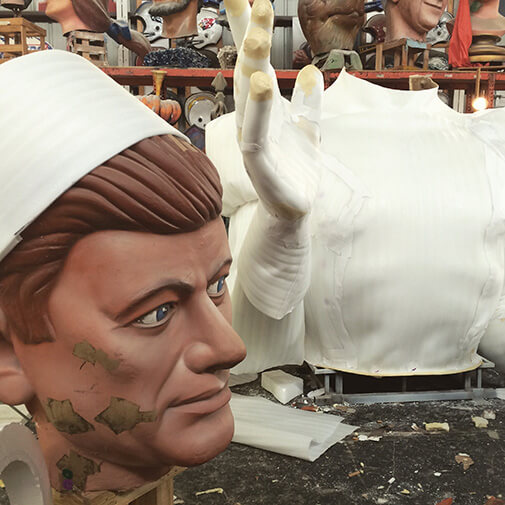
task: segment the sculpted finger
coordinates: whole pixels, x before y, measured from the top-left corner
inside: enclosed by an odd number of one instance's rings
[[[291,113],[296,125],[305,131],[308,137],[315,145],[319,145],[320,137],[320,131],[319,126],[321,115],[322,99],[324,88],[324,79],[322,74],[318,68],[313,65],[308,65],[301,70],[298,75],[296,81],[291,102]]]
[[[249,79],[254,72],[259,71],[269,74],[274,77],[275,73],[270,64],[270,54],[272,33],[274,16],[273,9],[269,0],[255,0],[251,13],[251,19],[244,42],[238,58],[237,65],[235,69],[234,82],[235,89],[234,91],[237,120],[237,125],[239,129],[239,138],[243,120],[243,115],[249,92]]]
[[[240,50],[246,32],[248,27],[251,15],[251,8],[248,0],[224,0],[224,4],[226,11],[227,18],[229,23],[233,38],[238,51]]]
[[[290,220],[295,220],[303,216],[307,210],[307,203],[302,196],[295,191],[290,183],[284,179],[277,171],[276,157],[273,153],[268,137],[268,132],[274,94],[274,80],[267,74],[263,72],[255,72],[250,79],[250,90],[245,110],[241,148],[246,169],[260,199],[267,210],[271,215]]]

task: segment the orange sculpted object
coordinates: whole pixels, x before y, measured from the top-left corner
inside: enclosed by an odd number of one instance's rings
[[[99,490],[126,490],[157,480],[174,465],[187,466],[203,463],[224,450],[233,436],[233,420],[229,405],[228,369],[244,359],[245,347],[231,326],[231,305],[225,281],[232,261],[221,217],[221,187],[216,170],[207,157],[179,133],[84,59],[66,52],[50,51],[51,55],[39,59],[19,58],[19,66],[4,64],[0,69],[0,82],[12,82],[12,95],[18,93],[14,83],[27,81],[44,91],[44,99],[56,112],[43,125],[55,128],[44,141],[34,140],[32,155],[17,152],[17,166],[0,171],[2,181],[8,170],[26,174],[35,155],[43,183],[21,183],[17,201],[29,201],[26,186],[37,186],[36,194],[49,195],[33,220],[25,216],[26,227],[14,226],[15,241],[3,247],[4,257],[0,264],[0,401],[12,404],[25,403],[36,422],[39,440],[49,471],[52,486],[60,492],[78,493]],[[78,165],[83,167],[76,183],[54,195],[53,190]],[[62,94],[70,97],[69,90],[77,95],[68,116],[54,105]],[[81,77],[83,85],[62,78],[66,70]],[[0,140],[8,158],[12,149]],[[50,143],[50,138],[60,139],[64,146]],[[59,148],[74,154],[59,156]],[[42,76],[41,67],[52,70]],[[37,107],[35,99],[25,107]],[[70,132],[82,127],[78,136]]]

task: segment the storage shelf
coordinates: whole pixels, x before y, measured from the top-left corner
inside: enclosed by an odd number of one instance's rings
[[[383,86],[398,89],[409,89],[409,75],[422,75],[430,77],[439,84],[440,89],[451,90],[462,89],[470,91],[474,90],[476,78],[476,71],[426,71],[420,70],[408,71],[401,70],[397,71],[349,71],[352,75]],[[177,87],[181,88],[191,86],[204,87],[210,87],[212,81],[218,72],[222,72],[231,91],[233,82],[233,70],[205,69],[191,69],[159,68],[166,72],[165,82],[170,87]],[[119,83],[123,85],[139,86],[152,84],[152,71],[154,67],[104,67],[102,70]],[[491,72],[481,69],[481,86],[485,87],[492,80],[495,90],[505,90],[505,74],[501,72]],[[293,89],[298,70],[276,70],[279,87],[283,90]],[[336,78],[339,72],[325,72],[325,83],[329,86]]]

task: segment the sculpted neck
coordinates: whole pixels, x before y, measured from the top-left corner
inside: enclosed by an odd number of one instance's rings
[[[415,28],[408,24],[405,19],[401,15],[397,6],[391,0],[387,3],[387,7],[385,12],[386,16],[386,36],[385,40],[388,41],[396,40],[402,38],[409,38],[418,41],[424,42],[426,39],[426,34],[424,31],[420,32]]]
[[[471,15],[472,31],[473,35],[486,34],[493,34],[499,36],[505,35],[505,18],[498,11],[499,4],[498,0],[492,0],[481,4],[482,5],[478,11]]]
[[[94,31],[80,19],[77,15],[75,11],[70,4],[66,8],[62,9],[51,9],[51,4],[49,4],[46,13],[47,15],[59,23],[62,29],[62,33],[66,34],[72,31],[82,30],[87,31]]]
[[[490,0],[492,1],[482,2],[481,6],[477,12],[472,15],[472,17],[485,18],[494,18],[500,16],[499,11],[499,0]]]
[[[35,416],[39,441],[49,473],[51,485],[54,489],[61,492],[68,491],[72,483],[82,488],[86,491],[122,491],[134,489],[157,480],[170,471],[170,467],[158,467],[154,468],[140,467],[127,467],[106,461],[94,454],[88,453],[81,447],[85,446],[84,437],[93,437],[93,432],[75,435],[71,435],[79,438],[79,447],[75,446],[50,423],[44,419],[39,421],[37,416]],[[75,493],[80,494],[79,490],[74,487]]]

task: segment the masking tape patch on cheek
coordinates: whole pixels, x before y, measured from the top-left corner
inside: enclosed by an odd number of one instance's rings
[[[95,430],[92,424],[91,424],[78,414],[76,413],[70,400],[66,400],[60,401],[49,398],[43,408],[49,422],[55,426],[57,430],[63,432],[73,435]]]
[[[157,416],[155,411],[147,411],[141,412],[138,405],[125,399],[112,397],[109,406],[94,419],[96,421],[107,426],[116,434],[131,430],[140,423],[154,422]]]
[[[110,358],[103,350],[95,349],[92,345],[85,341],[75,344],[73,351],[73,355],[82,360],[83,360],[83,365],[87,362],[93,365],[98,363],[104,367],[108,372],[115,370],[119,367],[120,361]]]

